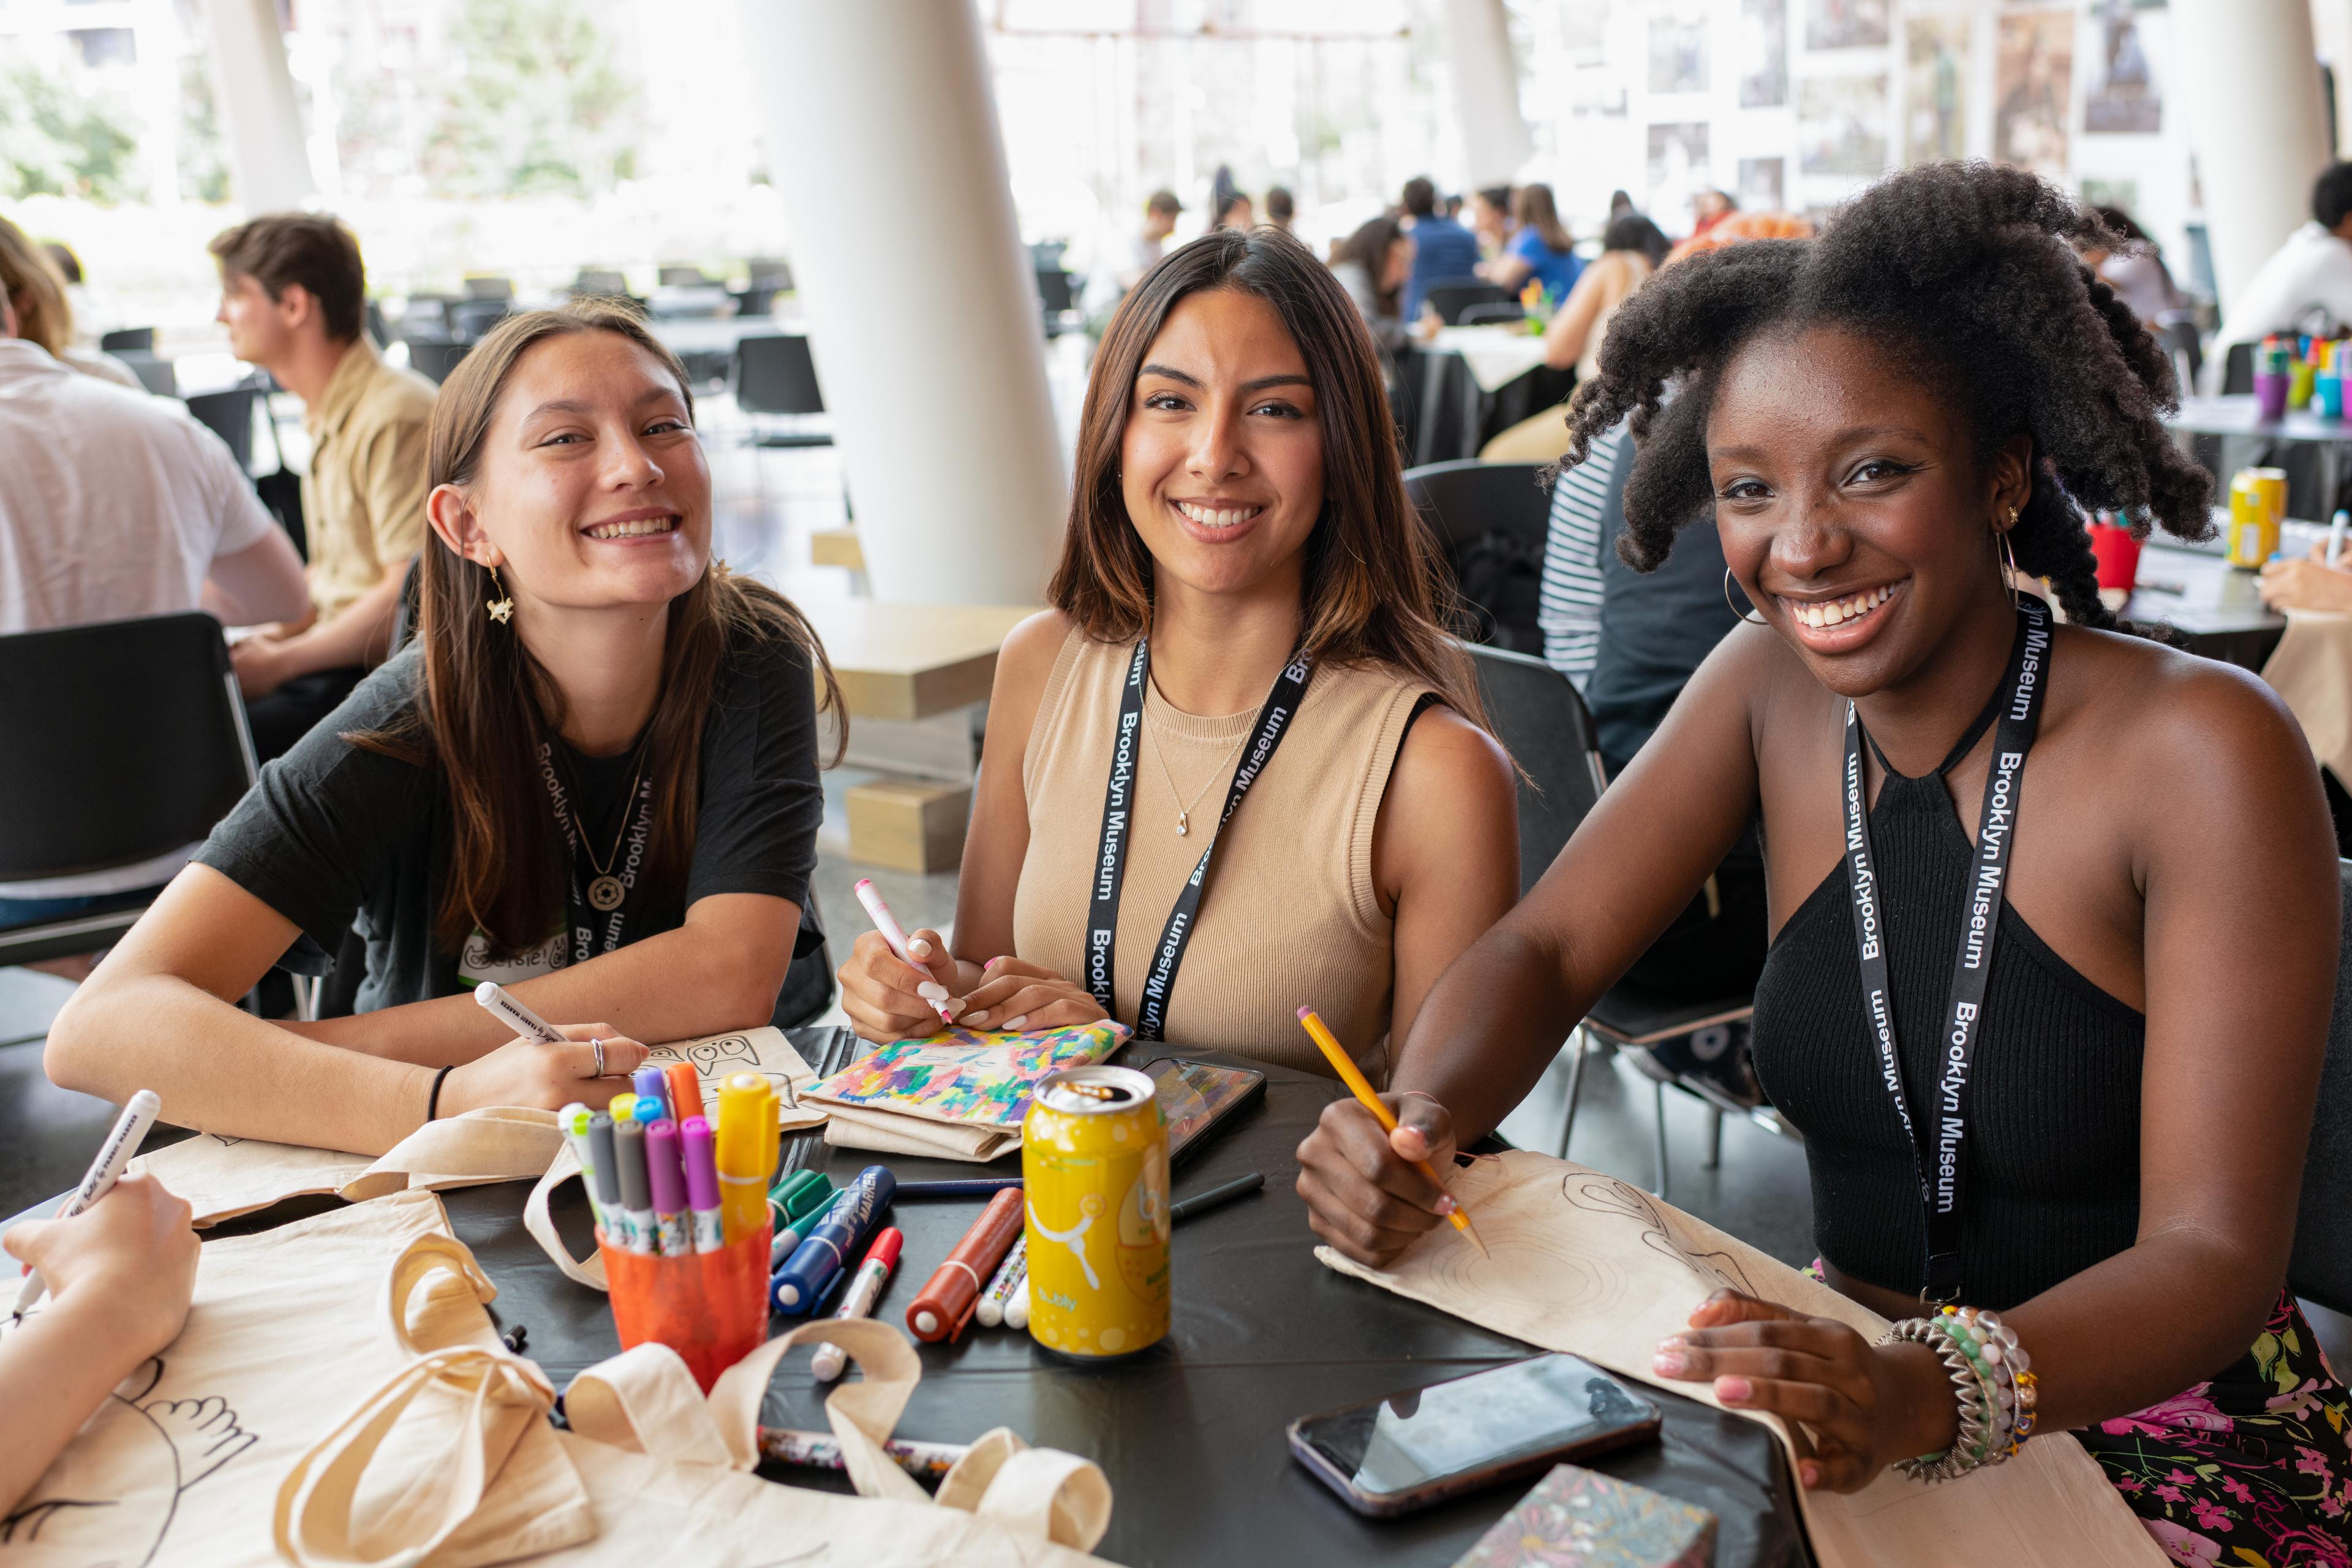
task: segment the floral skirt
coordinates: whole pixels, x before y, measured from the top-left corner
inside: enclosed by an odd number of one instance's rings
[[[2292,1294],[2283,1290],[2264,1330],[2247,1354],[2215,1376],[2149,1408],[2074,1432],[2174,1563],[2194,1568],[2352,1568],[2352,1396],[2333,1373]]]

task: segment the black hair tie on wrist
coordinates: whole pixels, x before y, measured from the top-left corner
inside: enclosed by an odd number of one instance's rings
[[[427,1113],[425,1119],[427,1122],[437,1119],[438,1100],[445,1081],[455,1069],[453,1065],[444,1067],[436,1071],[433,1079],[428,1099]]]

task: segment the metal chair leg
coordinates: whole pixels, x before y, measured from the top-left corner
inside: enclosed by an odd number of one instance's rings
[[[1662,1200],[1667,1199],[1669,1181],[1664,1094],[1665,1086],[1663,1081],[1654,1082],[1654,1154],[1657,1181],[1654,1192]]]
[[[1570,1066],[1562,1129],[1557,1156],[1564,1161],[1567,1157],[1574,1121],[1576,1118],[1588,1045],[1584,1032],[1580,1026],[1570,1036]]]
[[[1709,1151],[1704,1167],[1711,1171],[1719,1168],[1721,1162],[1721,1143],[1725,1115],[1720,1108],[1710,1105]]]
[[[291,975],[298,1021],[318,1022],[323,989],[323,976]]]

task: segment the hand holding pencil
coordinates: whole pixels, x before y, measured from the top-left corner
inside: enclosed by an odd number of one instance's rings
[[[1300,1007],[1299,1019],[1355,1100],[1378,1122],[1377,1142],[1363,1135],[1373,1131],[1345,1113],[1345,1101],[1328,1107],[1317,1131],[1301,1145],[1298,1189],[1310,1206],[1310,1222],[1317,1232],[1350,1258],[1377,1266],[1384,1265],[1442,1215],[1484,1255],[1487,1253],[1465,1210],[1447,1194],[1435,1157],[1451,1158],[1451,1126],[1443,1107],[1424,1096],[1409,1097],[1405,1121],[1388,1103],[1400,1097],[1378,1095],[1312,1008]],[[1433,1117],[1441,1127],[1427,1131],[1419,1123]]]

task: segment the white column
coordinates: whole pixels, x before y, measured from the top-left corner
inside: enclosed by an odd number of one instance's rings
[[[249,215],[300,208],[315,193],[307,142],[273,0],[202,0],[215,99],[226,134],[236,204]]]
[[[2168,89],[2185,100],[2204,199],[2205,213],[2224,314],[2256,269],[2298,226],[2308,220],[2311,184],[2330,161],[2309,0],[2175,0],[2176,58],[2182,63]]]
[[[970,0],[740,0],[744,62],[767,144],[767,168],[782,201],[793,263],[875,597],[900,603],[1038,604],[1066,515],[1067,469],[1055,432],[1034,270],[1019,236],[980,20]]]
[[[1464,137],[1465,185],[1472,188],[1512,183],[1533,152],[1533,142],[1519,104],[1516,62],[1513,58],[1503,0],[1447,0],[1446,9],[1456,104]]]

